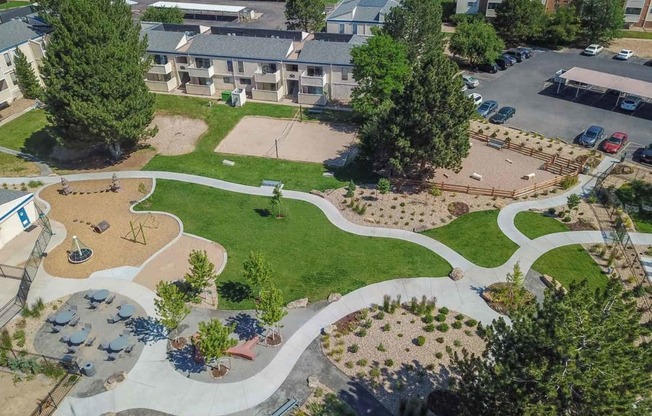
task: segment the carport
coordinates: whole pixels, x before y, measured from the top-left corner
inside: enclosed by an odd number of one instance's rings
[[[601,88],[607,90],[614,90],[620,92],[616,105],[617,105],[623,93],[629,95],[635,95],[647,100],[652,100],[652,83],[640,80],[587,69],[579,67],[574,67],[559,76],[559,78],[575,83],[576,89],[576,98],[579,93],[580,86],[586,85]],[[560,81],[557,88],[557,93],[559,93],[562,84]]]

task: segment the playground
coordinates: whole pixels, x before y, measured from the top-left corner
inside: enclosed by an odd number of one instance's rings
[[[221,153],[264,157],[306,162],[323,163],[332,166],[342,166],[355,155],[356,133],[354,128],[350,125],[300,121],[298,119],[286,120],[254,116],[247,116],[242,118],[232,131],[220,142],[215,151]]]
[[[70,193],[64,196],[62,184],[50,185],[40,191],[39,197],[51,204],[51,211],[47,214],[53,222],[61,223],[67,229],[64,241],[49,252],[44,262],[45,269],[50,275],[74,278],[85,278],[97,271],[124,266],[138,267],[159,250],[174,239],[180,233],[180,226],[173,217],[162,214],[132,213],[129,209],[132,204],[141,199],[149,192],[152,186],[152,180],[120,180],[118,192],[111,191],[112,180],[99,180],[70,182],[68,188]],[[73,264],[70,259],[81,248],[92,249],[92,256],[77,264]],[[100,233],[96,227],[104,221],[109,227]],[[73,236],[77,236],[77,241],[73,244]]]

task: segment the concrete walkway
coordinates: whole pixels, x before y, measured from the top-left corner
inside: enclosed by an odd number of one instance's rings
[[[156,341],[145,347],[139,360],[124,383],[116,389],[87,398],[67,397],[57,411],[57,415],[82,415],[121,411],[133,408],[147,408],[177,415],[194,415],[198,414],[225,415],[246,410],[259,405],[276,391],[288,375],[303,352],[319,334],[322,328],[352,312],[382,301],[384,294],[401,295],[404,300],[424,295],[437,297],[438,304],[468,315],[486,324],[497,318],[498,314],[488,307],[478,295],[486,285],[503,280],[518,260],[524,272],[528,271],[536,259],[548,251],[565,245],[602,242],[610,237],[599,231],[557,233],[530,240],[514,227],[513,220],[517,213],[531,209],[563,205],[569,193],[585,193],[592,187],[593,178],[582,175],[580,184],[569,192],[549,199],[511,204],[500,212],[499,223],[501,230],[520,247],[504,265],[491,269],[479,267],[438,241],[409,231],[356,225],[345,219],[336,207],[324,199],[307,193],[284,190],[284,197],[312,203],[322,210],[330,222],[344,231],[359,235],[399,239],[421,245],[440,255],[452,265],[463,269],[467,277],[457,282],[444,278],[427,277],[391,280],[367,286],[350,293],[320,311],[286,340],[273,360],[261,371],[252,377],[239,382],[215,384],[188,380],[174,370],[166,358],[166,341]],[[35,281],[30,292],[30,298],[42,297],[46,302],[67,294],[101,286],[130,298],[139,303],[151,316],[155,316],[153,292],[133,282],[103,277],[80,280],[42,276]],[[182,181],[245,194],[271,196],[272,189],[242,185],[199,176],[168,172],[135,172],[116,172],[120,178],[150,178]],[[112,172],[67,175],[68,180],[110,179]],[[652,244],[652,234],[631,233],[632,240],[642,244]],[[603,172],[613,160],[607,157],[595,171]],[[45,183],[59,182],[59,177],[47,177],[38,178]],[[6,178],[1,180],[8,183],[21,183],[22,178]]]

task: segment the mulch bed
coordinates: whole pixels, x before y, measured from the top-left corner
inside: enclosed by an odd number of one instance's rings
[[[211,367],[210,373],[213,378],[221,378],[228,374],[229,370],[226,366],[222,365],[218,365],[217,367]]]
[[[511,284],[507,282],[498,282],[488,286],[481,294],[482,299],[486,301],[489,307],[490,307],[497,312],[504,315],[509,316],[510,312],[505,304],[496,299],[497,294],[504,290],[507,290]],[[532,304],[536,299],[534,295],[530,292],[526,290],[526,297],[525,304]]]
[[[188,343],[187,339],[182,337],[179,337],[179,338],[171,340],[170,345],[171,343],[172,348],[177,349],[183,349]]]
[[[450,214],[456,217],[462,216],[463,215],[469,213],[470,209],[468,205],[462,202],[453,202],[449,204],[447,208]]]
[[[358,326],[359,322],[358,313],[354,312],[342,318],[334,323],[338,331],[346,333],[354,329]]]
[[[581,222],[579,221],[575,222],[566,224],[572,232],[573,231],[590,231],[598,229],[591,224],[591,223],[584,221]]]
[[[266,344],[270,346],[276,346],[282,343],[282,338],[280,334],[272,334],[266,337]]]

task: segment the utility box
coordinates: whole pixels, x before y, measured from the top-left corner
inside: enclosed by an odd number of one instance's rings
[[[234,107],[242,107],[246,102],[246,93],[245,89],[237,88],[232,91],[231,96],[231,102]]]

